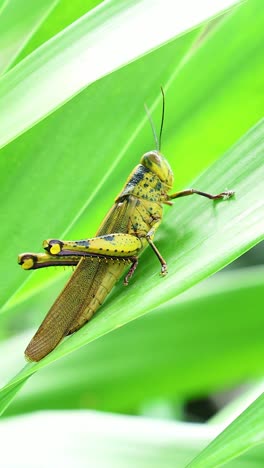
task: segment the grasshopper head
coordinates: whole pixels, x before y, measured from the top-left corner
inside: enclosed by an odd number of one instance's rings
[[[158,176],[161,181],[165,186],[166,190],[170,190],[173,186],[174,178],[172,170],[169,164],[163,155],[157,150],[153,150],[144,154],[141,159],[140,163],[147,168],[156,175]]]

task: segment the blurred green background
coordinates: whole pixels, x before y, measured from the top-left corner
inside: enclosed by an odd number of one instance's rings
[[[73,466],[137,466],[184,466],[249,404],[262,392],[264,347],[263,332],[264,265],[263,240],[264,235],[263,142],[264,64],[263,60],[264,10],[261,0],[247,0],[196,27],[190,18],[187,31],[179,35],[179,30],[159,43],[146,34],[141,37],[140,46],[127,46],[122,68],[116,65],[115,56],[120,53],[123,36],[119,36],[120,50],[112,36],[112,30],[127,27],[127,43],[141,15],[148,15],[150,2],[96,1],[71,2],[67,0],[40,2],[12,0],[0,4],[0,103],[2,118],[0,137],[1,254],[0,275],[1,282],[0,351],[2,356],[0,406],[5,412],[0,427],[6,449],[10,435],[55,424],[64,440],[70,440],[67,456]],[[16,265],[16,255],[23,251],[40,251],[42,240],[49,237],[74,239],[92,236],[133,168],[143,153],[153,148],[154,142],[144,108],[146,102],[158,128],[161,109],[160,84],[166,93],[166,112],[162,151],[169,160],[175,175],[175,191],[190,186],[209,191],[236,190],[234,201],[213,204],[199,197],[176,201],[172,209],[165,209],[165,218],[156,240],[169,265],[169,275],[164,281],[158,277],[157,261],[148,250],[142,256],[139,267],[127,290],[118,284],[100,311],[92,321],[38,364],[25,364],[22,351],[72,272],[50,269],[32,273],[23,271]],[[227,439],[215,439],[216,443],[195,466],[219,466],[225,461],[231,466],[263,466],[263,449],[236,456],[264,441],[263,402],[244,417],[250,433],[241,426],[227,426]],[[87,426],[105,427],[104,439],[97,428],[92,434],[81,433],[84,422],[71,435],[61,422],[65,414],[70,426],[83,417],[83,410],[96,410],[87,414]],[[162,7],[161,38],[168,32],[172,6],[156,2],[152,12],[154,26]],[[113,46],[113,58],[101,60],[105,42]],[[4,466],[22,466],[26,457],[22,448],[21,456]],[[94,63],[83,60],[88,49],[94,51]],[[136,419],[118,419],[120,414],[141,416]],[[93,73],[99,62],[101,75],[95,79]],[[47,444],[47,453],[54,451],[51,437]],[[140,445],[136,435],[149,433]],[[46,463],[56,466],[56,459],[47,458]],[[46,412],[33,415],[23,415],[41,410]],[[34,449],[28,465],[34,462]],[[146,418],[154,418],[151,427]],[[91,435],[93,443],[84,442]],[[106,454],[100,453],[102,443]]]

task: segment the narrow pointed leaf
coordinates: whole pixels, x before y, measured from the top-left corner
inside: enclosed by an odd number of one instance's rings
[[[195,4],[189,0],[191,7],[182,11],[180,4],[176,4],[168,0],[164,2],[149,0],[136,1],[132,0],[107,0],[92,10],[34,52],[20,63],[0,80],[0,104],[1,112],[0,147],[2,147],[59,107],[90,84],[116,69],[170,40],[205,19],[204,10],[200,8],[200,4]],[[233,4],[233,0],[222,0],[219,5],[206,3],[206,19],[220,10]],[[122,38],[126,37],[125,46]],[[30,98],[31,106],[27,105]],[[149,15],[151,10],[151,22]]]
[[[243,453],[255,447],[256,445],[264,443],[264,394],[262,394],[237,418],[202,451],[188,466],[188,468],[208,468],[221,466],[229,461],[238,457]]]
[[[36,1],[32,0],[22,1],[24,0],[10,0],[3,5],[3,9],[0,12],[0,74],[6,72],[12,65],[21,51],[23,49],[34,33],[56,5],[58,4],[58,0],[40,0]]]

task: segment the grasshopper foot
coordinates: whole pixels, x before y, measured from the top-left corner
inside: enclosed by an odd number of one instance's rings
[[[163,266],[162,267],[160,272],[160,276],[162,276],[162,277],[167,275],[168,273],[167,264],[165,263],[161,265]]]
[[[236,192],[234,190],[230,190],[226,192],[226,198],[229,198],[234,197]]]
[[[226,200],[234,196],[235,195],[235,191],[231,190],[227,190],[223,192],[218,195],[217,195],[213,198],[218,199]]]

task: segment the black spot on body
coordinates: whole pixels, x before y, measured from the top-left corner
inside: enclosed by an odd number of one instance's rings
[[[129,181],[127,185],[129,187],[138,185],[139,183],[144,177],[146,173],[150,172],[150,170],[142,165],[139,165],[136,171],[133,175]]]
[[[160,190],[161,188],[161,182],[159,181],[156,183],[155,190]]]
[[[149,186],[146,182],[144,185],[145,189],[146,188]]]
[[[104,238],[105,240],[110,242],[114,240],[115,237],[112,235],[108,235],[104,236]]]
[[[79,241],[74,245],[78,246],[82,246],[89,247],[90,243],[88,240],[83,240]]]

